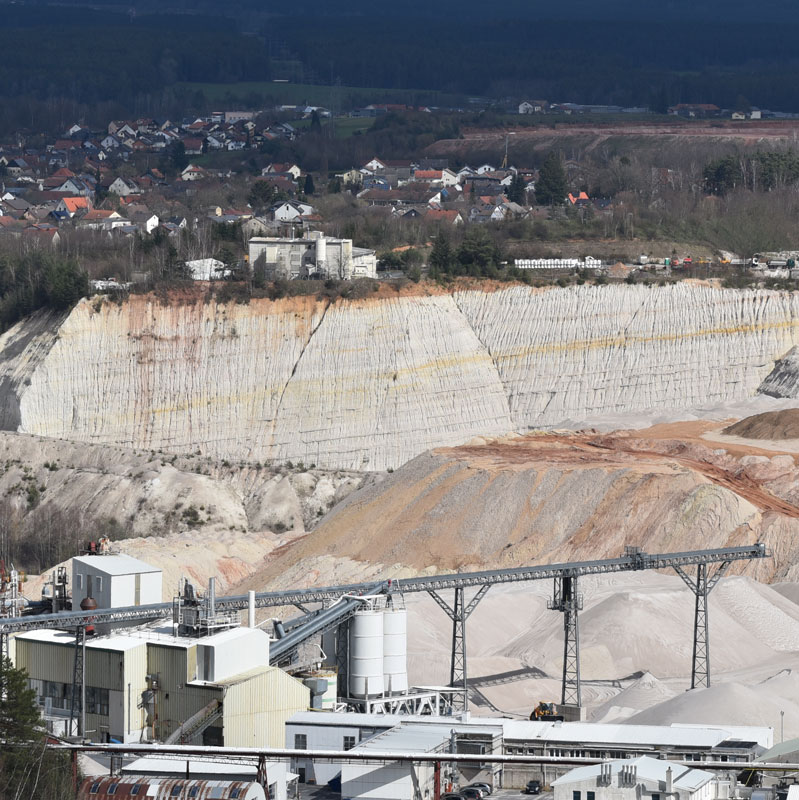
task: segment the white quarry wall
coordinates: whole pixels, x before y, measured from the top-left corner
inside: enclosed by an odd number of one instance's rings
[[[446,296],[401,298],[331,306],[301,358],[285,392],[275,426],[274,453],[278,459],[320,464],[334,463],[356,469],[382,469],[399,466],[419,452],[442,444],[457,445],[477,433],[496,435],[512,431],[506,396],[494,363],[450,297]]]
[[[752,396],[777,359],[799,340],[799,294],[765,291],[729,290],[679,283],[669,287],[621,286],[587,286],[539,291],[517,286],[492,294],[466,291],[456,294],[456,302],[492,356],[503,381],[515,429],[522,430],[598,414],[654,408],[685,407]]]
[[[33,317],[0,338],[0,426],[51,437],[186,453],[199,451],[214,458],[295,461],[333,468],[378,469],[398,466],[428,448],[605,413],[695,405],[751,397],[777,360],[799,341],[799,295],[768,291],[724,290],[682,283],[667,287],[614,286],[537,289],[514,287],[495,292],[465,291],[453,295],[409,296],[333,303],[301,298],[223,305],[207,303],[163,305],[154,298],[136,297],[121,305],[83,302],[64,320]]]
[[[233,304],[202,303],[165,306],[152,298],[136,298],[120,306],[105,302],[97,313],[88,301],[80,304],[57,331],[57,340],[44,361],[30,376],[20,400],[21,431],[52,437],[184,452],[200,451],[221,457],[264,456],[269,448],[270,428],[292,370],[322,315],[323,308],[310,299],[269,305],[268,310]]]

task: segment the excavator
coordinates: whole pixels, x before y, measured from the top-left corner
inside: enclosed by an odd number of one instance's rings
[[[557,708],[555,703],[549,703],[542,701],[531,712],[529,719],[533,721],[563,721],[565,716],[557,713]]]

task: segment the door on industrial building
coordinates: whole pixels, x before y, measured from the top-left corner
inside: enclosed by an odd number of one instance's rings
[[[202,746],[212,746],[223,747],[223,731],[221,727],[211,726],[204,731],[202,735]]]

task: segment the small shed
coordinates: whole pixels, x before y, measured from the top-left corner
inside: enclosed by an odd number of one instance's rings
[[[162,570],[128,555],[97,554],[72,558],[72,611],[80,610],[81,602],[88,596],[93,597],[99,609],[118,608],[145,605],[162,602]]]

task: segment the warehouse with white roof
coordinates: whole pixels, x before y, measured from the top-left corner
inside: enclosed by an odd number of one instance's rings
[[[646,756],[576,768],[552,782],[555,800],[658,800],[662,797],[666,800],[726,800],[730,795],[730,781],[725,778],[720,778],[709,772]]]

